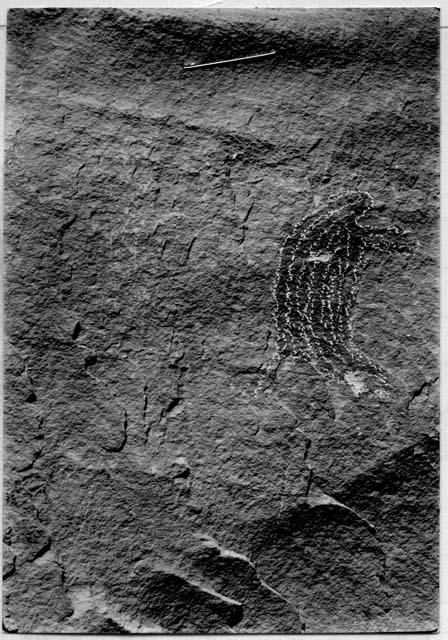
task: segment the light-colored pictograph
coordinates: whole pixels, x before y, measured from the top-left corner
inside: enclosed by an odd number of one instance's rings
[[[307,360],[323,375],[344,379],[348,382],[360,375],[374,376],[387,386],[387,373],[354,345],[353,337],[352,314],[357,295],[359,282],[368,252],[411,252],[416,243],[408,239],[408,232],[395,226],[373,226],[363,223],[363,218],[375,204],[372,197],[367,191],[348,191],[330,198],[326,205],[302,219],[287,238],[282,248],[279,267],[277,271],[274,291],[276,302],[276,320],[279,357],[291,356]]]

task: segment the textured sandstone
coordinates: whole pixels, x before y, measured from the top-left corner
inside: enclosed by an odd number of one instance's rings
[[[12,10],[8,15],[8,68],[6,182],[6,324],[4,629],[23,632],[231,632],[430,631],[437,627],[438,366],[437,357],[438,198],[438,14],[436,10],[240,11]],[[357,393],[357,378],[335,379],[317,372],[308,360],[286,355],[277,363],[274,285],[282,246],[296,224],[340,190],[368,191],[375,200],[368,224],[400,226],[417,246],[411,253],[371,252],[360,276],[353,316],[354,343],[393,380],[390,394]],[[182,64],[261,53],[275,48],[277,56],[269,61],[184,72]]]

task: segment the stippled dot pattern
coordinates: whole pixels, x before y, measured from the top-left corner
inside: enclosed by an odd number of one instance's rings
[[[387,385],[387,374],[366,355],[358,350],[353,343],[352,315],[357,296],[359,280],[365,264],[367,251],[395,252],[400,251],[410,252],[411,244],[403,237],[408,234],[395,226],[378,227],[362,225],[362,219],[374,204],[371,195],[364,191],[349,191],[330,198],[326,205],[302,219],[287,238],[283,246],[274,286],[276,323],[279,358],[290,356],[306,359],[322,374],[342,378],[349,372],[361,372],[371,374]]]

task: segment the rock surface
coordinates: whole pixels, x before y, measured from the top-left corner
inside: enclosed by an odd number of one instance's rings
[[[438,12],[432,9],[356,10],[161,11],[53,9],[9,11],[6,182],[6,324],[4,629],[23,632],[240,632],[431,631],[437,628],[438,381]],[[386,372],[391,384],[372,393],[356,375],[335,377],[316,371],[310,359],[279,352],[274,289],[283,244],[307,215],[319,210],[330,196],[349,190],[370,193],[375,203],[368,213],[369,225],[401,227],[416,247],[410,252],[367,252],[350,321],[354,345]],[[269,61],[185,71],[181,65],[274,51],[277,55]]]

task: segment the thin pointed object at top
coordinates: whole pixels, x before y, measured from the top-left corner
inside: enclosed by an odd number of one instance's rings
[[[245,62],[249,62],[268,58],[272,58],[277,52],[273,49],[271,52],[265,53],[248,56],[240,58],[229,59],[198,64],[194,63],[186,64],[183,65],[183,69],[186,70],[202,68],[224,65],[232,63]]]

